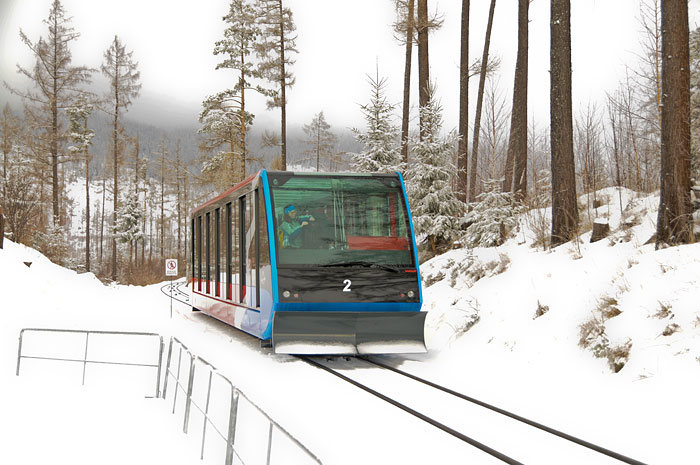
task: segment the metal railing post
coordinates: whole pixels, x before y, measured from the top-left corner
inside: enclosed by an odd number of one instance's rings
[[[83,386],[85,382],[85,377],[87,362],[88,347],[89,341],[89,337],[90,331],[86,332],[85,346],[85,350],[83,363],[82,384]]]
[[[270,420],[269,424],[268,439],[267,456],[266,461],[266,465],[270,465],[271,453],[272,447],[273,425],[273,424]]]
[[[187,393],[185,403],[185,408],[183,430],[185,434],[188,432],[188,424],[191,405],[192,400],[191,399],[193,389],[195,368],[194,360],[194,356],[190,353],[190,369],[189,376]]]
[[[163,361],[162,361],[164,349],[163,337],[159,335],[159,345],[158,364],[156,382],[156,398],[160,398],[160,383],[161,379],[162,365]],[[167,381],[167,374],[166,379]]]
[[[231,396],[231,403],[229,419],[229,423],[227,443],[226,458],[225,465],[233,465],[233,456],[237,417],[238,401],[239,397],[236,389],[232,387]]]
[[[178,361],[178,365],[176,379],[176,384],[173,402],[173,407],[172,411],[173,415],[175,413],[177,397],[178,393],[178,388],[180,380],[181,365],[182,357],[182,346],[180,346],[179,350]]]
[[[214,371],[210,370],[209,375],[207,393],[206,401],[205,406],[203,426],[202,439],[201,449],[200,460],[203,460],[204,454],[204,450],[208,417],[209,410],[211,389],[213,372]]]
[[[16,369],[16,376],[19,376],[20,366],[22,347],[24,331],[24,329],[23,328],[20,332],[18,348],[17,362]]]
[[[167,395],[168,377],[169,379],[171,357],[172,353],[173,339],[171,337],[169,342],[167,360],[165,367],[165,377],[164,381],[163,394],[162,398],[165,400]]]

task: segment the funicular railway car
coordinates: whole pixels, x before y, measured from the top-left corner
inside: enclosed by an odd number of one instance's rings
[[[194,210],[191,217],[191,253],[188,274],[193,309],[201,311],[259,338],[278,353],[313,354],[402,353],[425,351],[424,332],[425,313],[421,311],[422,297],[415,239],[401,174],[351,174],[275,172],[262,170]]]

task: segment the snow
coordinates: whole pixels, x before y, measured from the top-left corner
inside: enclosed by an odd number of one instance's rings
[[[700,243],[657,250],[646,242],[653,233],[659,196],[640,196],[630,191],[610,188],[596,193],[604,205],[588,213],[586,196],[581,198],[583,225],[603,217],[610,223],[611,237],[590,244],[590,231],[582,233],[578,243],[568,243],[549,251],[530,246],[537,240],[523,215],[517,233],[500,247],[452,250],[421,265],[425,305],[428,354],[383,356],[382,360],[422,377],[649,464],[697,464],[700,453],[696,437],[700,406],[697,390],[700,385]],[[0,463],[26,464],[43,463],[198,463],[202,416],[193,410],[187,436],[182,431],[182,413],[172,414],[174,387],[170,378],[167,400],[154,399],[153,372],[143,368],[88,366],[83,387],[79,364],[22,359],[20,376],[15,376],[18,338],[22,328],[45,328],[153,332],[165,337],[175,336],[218,370],[325,464],[388,463],[417,464],[463,462],[482,464],[501,462],[372,396],[290,356],[273,354],[255,339],[176,302],[171,320],[169,299],[160,292],[161,285],[142,287],[101,284],[91,273],[79,274],[54,265],[34,250],[7,240],[0,254],[0,290],[3,323],[0,327],[0,409],[2,416]],[[517,427],[510,431],[470,406],[456,412],[445,399],[446,423],[473,420],[464,432],[497,449],[519,448],[524,463],[618,463],[607,458],[582,452],[580,456],[559,456],[556,447],[541,449],[538,436]],[[237,439],[252,463],[264,463],[267,424],[248,406],[242,408]],[[63,357],[81,356],[82,340],[26,333],[26,353]],[[628,347],[630,353],[597,359],[592,350],[579,347],[580,327],[591,320],[602,324],[605,332],[594,340],[608,348]],[[308,463],[288,441],[275,431],[272,463]],[[356,367],[351,372],[389,391],[394,385],[384,372]],[[213,430],[208,430],[204,463],[222,463],[222,452]],[[401,401],[420,410],[438,402],[420,391],[402,393]],[[149,358],[154,350],[129,341],[126,355]],[[95,337],[93,350],[107,354],[109,343]],[[226,407],[217,403],[215,407],[217,426]],[[616,374],[612,367],[613,361],[625,363]]]

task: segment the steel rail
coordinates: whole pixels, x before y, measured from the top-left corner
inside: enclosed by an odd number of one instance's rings
[[[432,425],[453,436],[502,461],[511,465],[523,465],[522,463],[500,452],[433,419],[421,413],[350,378],[336,371],[331,368],[308,357],[297,355],[298,358],[311,365],[324,370],[365,391]]]
[[[391,366],[366,357],[356,357],[374,365],[391,371],[449,394],[480,406],[544,431],[577,444],[628,464],[635,465],[647,465],[642,462],[576,437],[542,424],[508,411],[445,387],[403,371]]]
[[[174,301],[175,300],[179,302],[187,305],[191,305],[189,301],[182,300],[177,297],[177,293],[183,295],[187,294],[180,290],[175,286],[180,285],[175,282],[172,286],[174,291],[172,295],[167,289],[172,284],[168,283],[160,287],[161,292],[168,297],[172,297]]]

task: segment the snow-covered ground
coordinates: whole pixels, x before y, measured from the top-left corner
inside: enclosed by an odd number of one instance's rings
[[[700,289],[700,244],[658,250],[644,244],[653,233],[658,197],[638,197],[622,190],[624,211],[621,215],[617,189],[608,189],[599,194],[607,200],[592,216],[609,220],[612,238],[589,244],[590,232],[582,235],[579,245],[568,243],[548,252],[530,246],[535,238],[524,216],[518,234],[498,248],[451,251],[422,265],[424,296],[430,351],[425,355],[383,357],[385,361],[469,395],[650,464],[700,464],[697,421],[700,414]],[[32,249],[6,241],[0,256],[0,297],[3,323],[0,327],[0,411],[2,415],[0,463],[24,464],[47,463],[198,463],[200,420],[194,412],[189,436],[182,433],[182,415],[172,414],[172,384],[168,400],[152,399],[153,387],[142,372],[116,379],[111,369],[87,368],[85,386],[81,386],[81,369],[66,362],[23,360],[20,376],[15,376],[18,335],[26,327],[151,332],[177,337],[196,354],[206,359],[326,464],[388,463],[426,464],[455,462],[485,464],[500,462],[343,382],[290,356],[278,356],[260,348],[256,340],[205,315],[190,313],[186,306],[175,302],[172,320],[169,301],[159,287],[103,286],[92,274],[79,274],[56,266]],[[27,337],[26,350],[56,357],[68,357],[73,342]],[[253,421],[237,426],[247,428],[250,463],[265,457],[255,442],[268,431]],[[536,463],[617,463],[608,459],[578,461],[525,443],[542,458]],[[220,452],[212,442],[203,463],[220,463]],[[507,451],[521,439],[507,436],[502,444],[487,444]],[[579,346],[582,326],[590,329],[588,350]],[[462,432],[480,440],[481,424],[475,423]],[[290,463],[292,458],[273,454],[273,463]],[[375,377],[369,370],[362,377]]]

